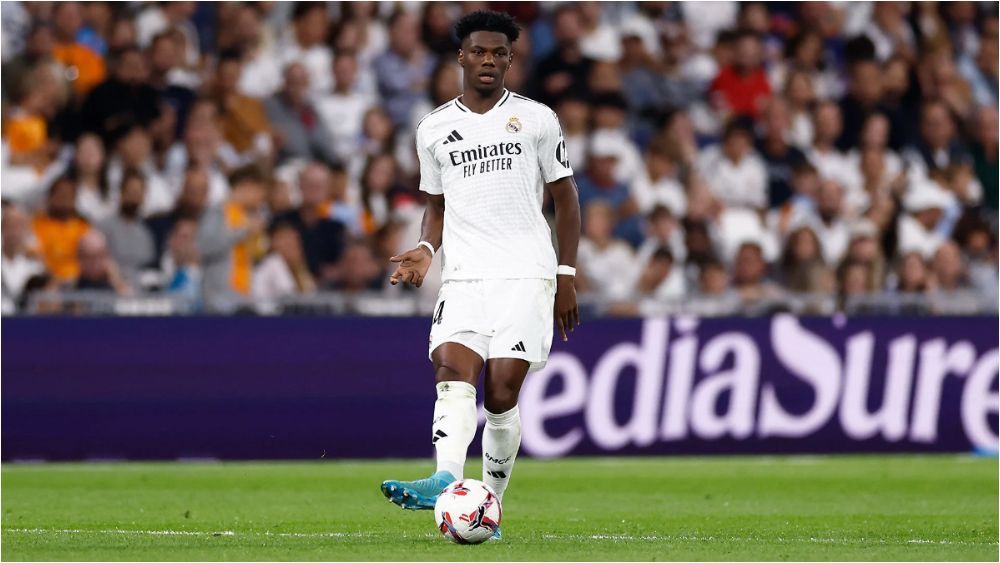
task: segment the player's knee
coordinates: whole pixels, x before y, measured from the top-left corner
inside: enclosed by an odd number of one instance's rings
[[[436,367],[435,376],[435,381],[438,383],[448,381],[463,381],[475,385],[475,381],[469,381],[469,375],[463,375],[461,371],[446,363],[442,363]]]
[[[518,394],[517,390],[506,386],[494,386],[486,390],[486,395],[484,398],[484,406],[487,411],[496,414],[500,414],[514,408],[517,404],[518,398]]]

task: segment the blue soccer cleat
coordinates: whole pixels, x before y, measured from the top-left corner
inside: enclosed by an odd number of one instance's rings
[[[486,541],[499,541],[502,539],[502,535],[500,527],[497,527],[492,537],[488,540]]]
[[[433,510],[440,492],[457,479],[448,471],[440,471],[427,478],[413,481],[402,481],[388,480],[383,482],[381,486],[382,494],[392,502],[404,509],[415,510]]]

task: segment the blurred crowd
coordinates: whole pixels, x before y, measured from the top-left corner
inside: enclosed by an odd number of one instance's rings
[[[579,295],[612,314],[642,314],[697,298],[728,314],[795,295],[835,296],[840,304],[856,296],[945,296],[930,313],[997,310],[998,104],[998,8],[996,2],[433,2],[2,2],[2,270],[4,314],[25,310],[33,294],[96,292],[120,296],[172,295],[212,313],[330,292],[346,295],[434,296],[440,280],[432,275],[421,289],[388,286],[389,257],[417,242],[423,205],[412,133],[422,115],[462,93],[452,23],[466,12],[487,7],[512,13],[524,27],[505,86],[547,104],[558,113],[579,188],[583,222],[577,281]]]

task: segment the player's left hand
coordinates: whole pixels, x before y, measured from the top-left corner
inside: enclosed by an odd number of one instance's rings
[[[579,313],[573,276],[563,275],[557,276],[557,283],[554,314],[561,337],[563,341],[568,341],[567,330],[572,333],[575,327],[580,325]]]

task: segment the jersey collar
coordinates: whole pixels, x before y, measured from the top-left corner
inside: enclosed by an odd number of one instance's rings
[[[482,114],[479,114],[467,107],[460,101],[461,95],[455,98],[454,102],[457,108],[462,111],[476,115],[485,115],[504,104],[508,100],[511,95],[510,91],[504,88],[504,92],[500,99],[496,102],[494,106]]]

